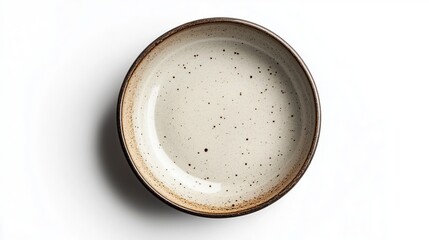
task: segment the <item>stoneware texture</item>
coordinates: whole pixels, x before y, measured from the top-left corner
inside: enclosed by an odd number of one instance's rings
[[[316,148],[320,126],[320,108],[316,88],[309,72],[300,58],[288,44],[267,29],[247,21],[227,18],[210,18],[187,23],[168,32],[153,42],[140,54],[127,75],[121,90],[118,105],[118,126],[123,147],[131,166],[141,181],[157,196],[169,204],[183,211],[201,216],[214,217],[238,216],[258,210],[277,200],[293,187],[307,169]]]

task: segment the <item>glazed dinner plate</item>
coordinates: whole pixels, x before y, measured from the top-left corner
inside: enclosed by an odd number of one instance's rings
[[[258,210],[276,201],[290,190],[303,175],[312,158],[317,144],[320,127],[320,109],[317,91],[309,71],[297,53],[282,39],[267,29],[247,21],[228,18],[210,18],[187,23],[171,30],[154,41],[141,53],[130,69],[121,88],[118,105],[118,126],[122,145],[130,166],[144,185],[161,200],[178,209],[196,215],[210,217],[226,217],[242,215]]]

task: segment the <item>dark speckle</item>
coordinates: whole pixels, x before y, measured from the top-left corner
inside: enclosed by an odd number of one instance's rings
[[[208,149],[206,148],[203,150],[206,152],[208,152]]]

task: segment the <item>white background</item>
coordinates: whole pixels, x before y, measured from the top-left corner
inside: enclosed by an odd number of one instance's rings
[[[0,239],[305,239],[428,239],[429,206],[428,184],[429,84],[429,4],[423,2],[305,2],[287,3],[283,1],[166,1],[0,1]],[[116,99],[125,74],[137,55],[154,39],[169,29],[191,20],[215,16],[226,16],[246,19],[267,27],[285,39],[303,58],[313,75],[319,90],[322,107],[322,130],[317,152],[307,172],[295,188],[279,201],[265,209],[247,216],[229,219],[207,219],[184,214],[165,205],[148,193],[131,172],[120,149],[115,126]]]

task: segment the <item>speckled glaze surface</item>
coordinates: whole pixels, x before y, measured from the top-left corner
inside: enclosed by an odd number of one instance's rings
[[[130,69],[121,90],[118,106],[118,124],[122,145],[132,167],[141,181],[157,196],[171,205],[186,212],[202,216],[217,217],[237,216],[258,210],[277,200],[293,187],[302,175],[310,162],[316,148],[320,126],[320,107],[316,89],[310,74],[298,56],[283,40],[260,26],[243,20],[224,18],[210,18],[187,23],[164,34],[145,49]]]

